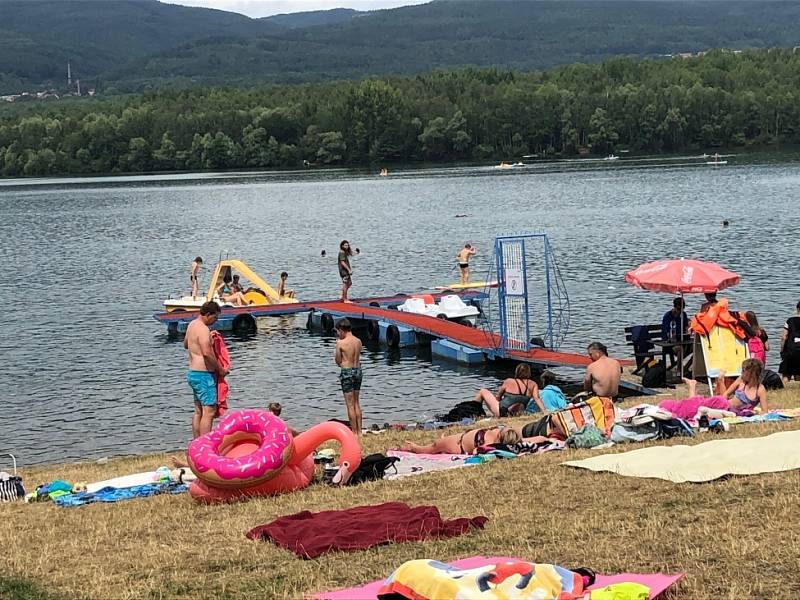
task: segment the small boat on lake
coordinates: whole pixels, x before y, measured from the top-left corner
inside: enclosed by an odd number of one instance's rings
[[[432,295],[414,295],[397,307],[398,311],[425,315],[448,320],[472,327],[476,326],[480,311],[476,306],[467,304],[457,295],[446,295],[439,298],[437,303]]]

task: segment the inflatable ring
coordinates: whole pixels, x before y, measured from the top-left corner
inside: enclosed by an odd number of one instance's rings
[[[399,348],[400,344],[400,335],[398,327],[394,324],[390,324],[386,330],[385,339],[386,343],[389,348]]]
[[[212,431],[193,440],[188,446],[187,457],[190,467],[200,480],[213,486],[225,488],[238,488],[255,485],[267,481],[280,473],[292,455],[293,447],[292,437],[282,421],[267,411],[255,410],[243,410],[228,413]]]
[[[335,324],[333,316],[329,313],[322,313],[320,318],[320,322],[322,330],[327,333],[330,333],[334,330]]]

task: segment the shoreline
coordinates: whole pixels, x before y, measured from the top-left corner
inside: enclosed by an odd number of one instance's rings
[[[624,477],[562,466],[564,461],[655,446],[692,445],[716,439],[752,438],[800,428],[800,418],[785,423],[736,425],[726,434],[701,433],[694,437],[621,445],[603,451],[566,450],[389,481],[377,481],[340,489],[319,483],[293,493],[228,505],[200,506],[185,493],[64,509],[48,502],[0,504],[0,515],[9,526],[0,531],[6,561],[0,573],[0,591],[13,600],[65,597],[190,598],[219,596],[240,598],[295,597],[358,585],[387,576],[395,567],[415,557],[448,561],[474,555],[501,555],[566,566],[583,565],[604,573],[639,572],[686,573],[673,597],[712,598],[730,595],[776,597],[784,594],[800,552],[793,540],[800,532],[800,524],[791,517],[800,498],[800,470],[732,477],[701,484],[675,484],[661,480]],[[249,541],[244,534],[254,526],[300,511],[334,510],[391,501],[438,506],[444,518],[484,515],[490,519],[484,529],[455,538],[383,545],[364,552],[336,552],[307,562],[269,543]],[[83,463],[22,471],[29,491],[47,474],[98,480],[155,467],[161,453],[96,463]],[[431,440],[442,431],[392,432],[362,436],[363,453],[382,452],[405,441]],[[744,549],[752,561],[770,563],[769,572],[737,570],[720,579],[719,570],[741,559]],[[774,407],[800,407],[800,386],[771,394]],[[746,497],[758,505],[760,527],[730,508]],[[591,549],[585,546],[588,532],[592,540]]]
[[[442,169],[473,168],[491,168],[510,159],[499,156],[494,159],[459,161],[428,161],[393,163],[378,162],[367,164],[330,165],[263,168],[238,167],[224,170],[203,169],[195,170],[133,171],[120,172],[64,173],[42,176],[0,176],[0,187],[70,184],[70,180],[76,180],[75,185],[106,180],[121,181],[146,179],[152,181],[187,181],[240,176],[244,177],[261,175],[268,176],[304,174],[323,174],[343,172],[379,177],[380,167],[389,165],[389,174]],[[542,157],[523,162],[525,167],[552,165],[595,165],[599,167],[623,168],[628,163],[650,160],[666,160],[693,159],[697,160],[696,166],[706,166],[702,148],[688,148],[680,152],[639,154],[625,154],[618,160],[611,162],[604,160],[606,155],[601,154]],[[750,164],[763,164],[768,157],[781,156],[789,163],[800,161],[800,144],[786,144],[774,145],[767,144],[756,146],[746,146],[720,150],[719,155],[742,157],[744,161],[725,165],[729,167]],[[501,172],[525,173],[521,168],[511,168]],[[706,151],[709,160],[714,156]],[[763,157],[753,162],[753,157]],[[654,168],[664,165],[653,165]]]

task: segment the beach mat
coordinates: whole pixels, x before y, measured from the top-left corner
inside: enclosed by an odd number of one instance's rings
[[[465,461],[469,455],[433,454],[416,454],[408,452],[396,450],[390,450],[385,453],[389,456],[397,457],[401,459],[394,466],[398,472],[387,471],[384,479],[390,480],[428,473],[436,471],[449,470],[469,466]]]
[[[87,483],[86,490],[89,493],[95,493],[105,488],[129,488],[158,483],[160,479],[160,474],[155,471],[147,471],[138,473],[121,476],[97,482]],[[187,483],[197,478],[188,467],[179,469],[172,469],[170,473],[174,482]]]
[[[625,476],[662,479],[676,483],[711,481],[727,475],[749,475],[790,470],[800,468],[800,431],[789,431],[753,438],[720,439],[695,445],[657,446],[616,454],[606,454],[579,461],[568,461],[561,464],[595,471],[608,471]]]
[[[683,574],[670,575],[658,574],[638,574],[624,573],[615,575],[598,575],[595,584],[588,589],[598,589],[616,583],[630,582],[645,585],[650,589],[649,599],[651,600],[657,597],[682,578]],[[318,600],[376,600],[378,591],[383,584],[384,580],[378,580],[364,585],[341,590],[318,593],[310,597]],[[450,562],[452,566],[464,569],[475,568],[502,562],[521,560],[513,557],[493,557],[476,556]]]
[[[178,494],[188,491],[188,485],[181,483],[164,484],[152,483],[144,485],[123,488],[105,487],[93,493],[85,492],[74,494],[68,494],[54,498],[53,501],[56,505],[64,507],[78,506],[100,502],[108,503],[163,494]]]

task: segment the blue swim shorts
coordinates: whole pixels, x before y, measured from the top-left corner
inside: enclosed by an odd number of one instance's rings
[[[194,400],[204,406],[215,406],[217,402],[216,382],[213,374],[207,371],[191,370],[187,372],[187,380],[194,394]]]

